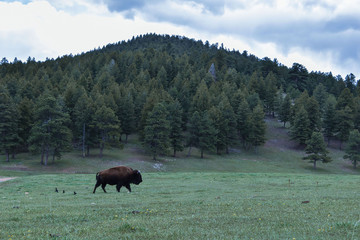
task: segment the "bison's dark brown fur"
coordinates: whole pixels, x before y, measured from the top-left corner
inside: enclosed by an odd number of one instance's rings
[[[96,174],[96,179],[97,181],[93,191],[94,194],[95,192],[97,187],[101,185],[104,192],[106,193],[105,187],[107,184],[112,185],[116,185],[116,188],[119,193],[120,191],[120,187],[125,186],[131,193],[130,183],[136,184],[137,185],[141,183],[142,181],[142,177],[140,171],[124,166],[117,166],[119,167],[115,167],[105,170],[101,171]]]

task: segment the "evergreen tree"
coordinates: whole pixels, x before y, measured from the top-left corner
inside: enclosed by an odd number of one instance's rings
[[[211,150],[215,149],[216,138],[217,132],[214,126],[214,122],[210,119],[209,115],[206,110],[201,116],[196,110],[190,119],[188,129],[189,133],[188,140],[189,151],[188,156],[190,155],[191,149],[192,147],[196,147],[200,149],[201,153],[201,159],[204,155],[204,151]]]
[[[103,152],[105,145],[109,140],[113,139],[117,139],[120,135],[120,129],[121,131],[120,125],[121,127],[120,122],[112,109],[104,105],[100,105],[96,111],[93,117],[93,122],[92,124],[99,135],[99,139],[98,139],[100,151],[100,155],[101,159],[103,156]]]
[[[75,124],[77,131],[73,132],[75,138],[81,142],[82,150],[82,156],[85,157],[89,154],[90,146],[95,145],[96,136],[94,132],[90,127],[92,122],[92,118],[95,113],[94,107],[91,99],[85,94],[79,98],[74,107],[74,114]]]
[[[336,99],[334,98],[329,97],[325,105],[325,109],[323,121],[323,131],[324,135],[327,139],[329,145],[331,138],[333,138],[335,136],[337,125],[337,119],[335,107],[336,105]]]
[[[176,152],[179,151],[183,151],[184,149],[184,143],[183,126],[183,122],[182,117],[183,111],[180,103],[177,99],[169,105],[169,116],[170,132],[169,136],[170,140],[170,144],[173,150],[173,156],[176,157]]]
[[[353,116],[352,111],[349,106],[346,106],[345,109],[338,110],[337,113],[337,132],[338,137],[341,142],[340,147],[340,151],[342,148],[342,144],[343,142],[348,140],[350,132],[350,131],[353,127]]]
[[[34,104],[32,100],[31,100],[26,97],[24,97],[19,103],[18,105],[19,117],[18,125],[19,129],[19,137],[21,142],[20,142],[22,150],[24,151],[28,150],[28,140],[30,136],[30,131],[34,120],[33,119],[33,111]]]
[[[241,101],[236,113],[237,123],[237,131],[242,141],[244,147],[246,147],[246,145],[249,140],[251,125],[251,111],[247,102],[245,98],[244,97]]]
[[[47,91],[40,96],[36,103],[34,117],[35,122],[31,130],[31,133],[29,138],[30,150],[41,153],[41,164],[46,165],[48,164],[48,159],[50,154],[53,154],[53,160],[56,156],[61,158],[61,151],[67,150],[71,142],[71,133],[68,127],[70,120],[69,114],[65,111],[65,107],[63,101],[52,96],[49,91]]]
[[[348,88],[345,88],[341,93],[337,100],[337,102],[336,109],[338,110],[345,109],[345,107],[349,107],[352,111],[354,108],[354,100],[353,96],[351,92]]]
[[[268,113],[274,116],[275,109],[275,105],[277,94],[277,90],[276,81],[277,83],[275,76],[271,71],[266,77],[265,80],[265,92],[264,103],[267,114]]]
[[[279,116],[279,120],[284,123],[284,128],[286,125],[286,123],[290,121],[291,117],[291,101],[290,96],[291,95],[287,94],[284,99],[280,107]]]
[[[163,103],[157,103],[149,114],[149,115],[146,121],[146,125],[144,131],[144,143],[143,141],[144,146],[147,150],[152,156],[155,161],[157,156],[161,154],[166,154],[170,144],[169,133],[170,135],[170,123],[168,119],[167,110]]]
[[[314,97],[310,97],[308,100],[306,106],[305,104],[305,108],[308,114],[309,120],[309,127],[311,132],[318,131],[322,130],[321,129],[321,114],[318,102],[316,100]]]
[[[356,168],[358,160],[359,162],[360,160],[360,134],[358,130],[356,129],[350,132],[349,138],[347,142],[345,150],[346,154],[345,156],[344,154],[344,159],[350,159],[350,160],[353,164],[354,168]]]
[[[292,87],[301,91],[302,91],[306,90],[307,86],[308,72],[306,68],[302,65],[298,63],[293,63],[293,65],[291,69],[289,71],[289,81]]]
[[[311,135],[310,124],[307,112],[303,106],[301,106],[299,110],[295,115],[294,121],[294,125],[291,126],[291,129],[290,134],[292,139],[298,141],[300,145],[301,144],[305,144],[308,139],[309,139]]]
[[[324,85],[320,83],[315,89],[313,93],[313,95],[318,103],[319,105],[320,113],[321,111],[321,117],[324,114],[326,105],[326,101],[328,96],[328,94]]]
[[[256,148],[264,144],[265,142],[266,125],[264,119],[264,114],[263,109],[261,105],[258,105],[253,111],[251,118],[251,124],[250,143]]]
[[[210,96],[208,88],[204,80],[198,85],[195,96],[193,97],[192,106],[192,112],[199,111],[197,112],[202,113],[205,111],[209,110],[211,105]]]
[[[216,139],[217,130],[213,127],[213,123],[209,116],[208,112],[204,112],[200,119],[199,128],[199,141],[198,146],[201,152],[201,157],[202,159],[204,155],[204,151],[211,151],[215,149],[215,145]]]
[[[136,127],[135,116],[135,107],[134,105],[132,96],[130,94],[126,94],[122,99],[122,110],[119,116],[122,128],[122,133],[125,134],[125,143],[127,143],[129,135],[135,132]]]
[[[322,161],[323,163],[327,163],[331,161],[331,157],[327,156],[328,152],[326,149],[325,143],[322,134],[319,132],[313,132],[310,139],[306,141],[307,147],[306,145],[305,151],[308,155],[302,159],[307,160],[308,160],[313,163],[314,169],[316,169],[316,165],[317,161]]]
[[[19,145],[20,139],[18,135],[18,122],[17,117],[18,115],[16,107],[7,90],[5,87],[1,86],[0,89],[0,151],[4,151],[6,156],[6,161],[9,162],[9,157],[10,153],[14,153],[16,147]]]

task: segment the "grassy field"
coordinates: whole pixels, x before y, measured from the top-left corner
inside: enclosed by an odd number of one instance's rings
[[[108,194],[103,193],[100,187],[94,195],[92,191],[95,183],[95,176],[88,174],[64,174],[27,176],[0,183],[0,239],[360,239],[360,216],[359,197],[360,176],[299,174],[202,173],[149,173],[143,174],[144,183],[132,187],[133,192],[128,194],[125,188],[118,194],[114,186],[107,186]],[[56,186],[60,193],[54,192]]]
[[[360,239],[360,211],[359,202],[360,170],[352,168],[351,162],[343,160],[344,152],[338,149],[336,143],[332,143],[333,148],[329,149],[333,162],[326,164],[318,163],[318,169],[314,170],[311,163],[301,160],[305,152],[295,143],[290,141],[285,129],[276,121],[268,120],[267,143],[257,151],[246,151],[236,147],[232,148],[230,154],[216,155],[207,152],[204,159],[199,158],[200,154],[194,149],[190,157],[186,157],[188,148],[175,157],[162,157],[155,162],[141,150],[137,138],[132,136],[124,149],[106,149],[104,157],[99,159],[95,148],[89,158],[82,158],[79,151],[65,153],[62,159],[45,166],[40,165],[39,155],[19,154],[8,163],[0,159],[0,176],[18,177],[12,180],[0,183],[0,239],[350,239]],[[121,193],[117,193],[114,186],[107,186],[108,194],[103,193],[99,187],[96,194],[92,194],[96,172],[117,165],[127,165],[142,171],[144,181],[138,186],[132,186],[133,192],[129,194],[126,189],[122,189]],[[59,188],[59,193],[55,193],[55,188]]]

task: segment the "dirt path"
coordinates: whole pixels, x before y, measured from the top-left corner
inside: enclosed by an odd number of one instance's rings
[[[0,177],[0,182],[2,182],[10,180],[16,178],[14,177]]]

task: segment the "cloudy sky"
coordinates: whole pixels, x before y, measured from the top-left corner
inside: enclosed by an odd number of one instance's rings
[[[341,74],[343,78],[350,73],[355,74],[356,79],[360,79],[360,0],[203,0],[71,0],[0,0],[0,58],[6,57],[11,62],[15,57],[24,61],[30,56],[37,60],[84,52],[107,44],[129,39],[140,34],[151,33],[178,35],[219,44],[223,43],[226,48],[242,51],[246,50],[260,58],[268,57],[272,59],[277,58],[279,62],[291,67],[294,62],[301,63],[310,71],[331,72],[335,75]]]

